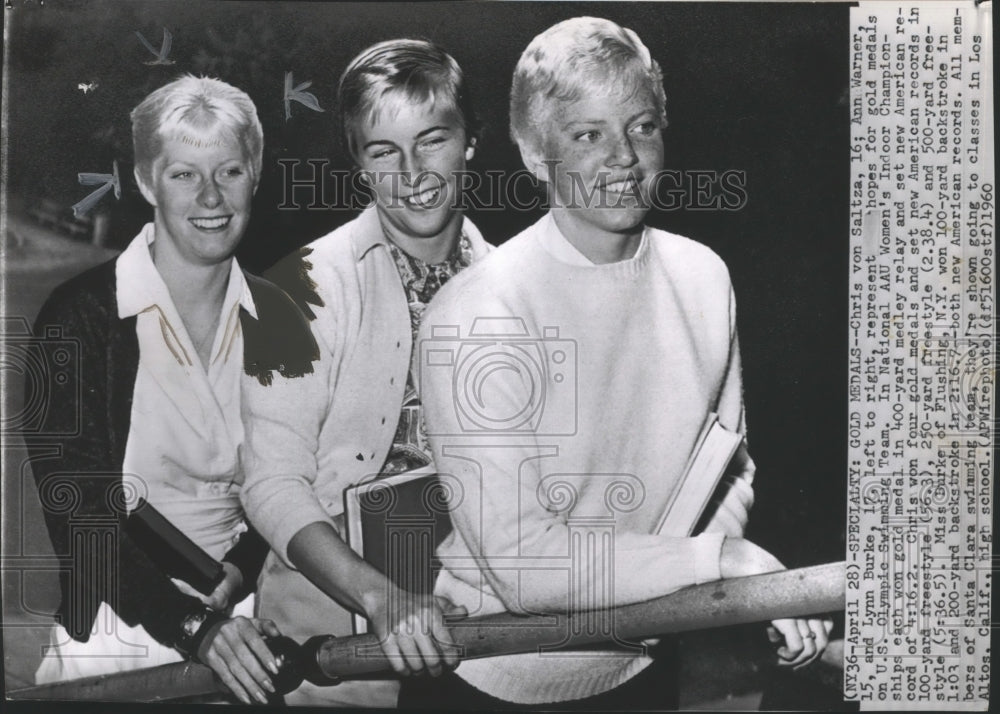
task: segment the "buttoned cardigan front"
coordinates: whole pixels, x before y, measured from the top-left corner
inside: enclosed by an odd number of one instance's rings
[[[312,374],[291,380],[276,376],[267,387],[257,380],[244,378],[243,404],[246,433],[244,460],[246,478],[241,496],[250,519],[287,564],[287,544],[300,529],[316,521],[330,522],[339,532],[344,488],[378,475],[392,442],[410,366],[412,337],[405,293],[374,206],[352,221],[280,261],[265,275],[288,293],[309,318],[321,355]],[[476,261],[492,249],[469,219],[462,219]]]

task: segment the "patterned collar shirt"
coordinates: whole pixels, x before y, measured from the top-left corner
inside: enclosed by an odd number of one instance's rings
[[[472,263],[473,252],[470,240],[464,230],[448,257],[440,263],[431,264],[408,254],[386,237],[391,255],[396,265],[406,296],[409,311],[413,350],[414,355],[417,348],[416,341],[423,312],[441,287],[451,278]],[[382,469],[382,475],[397,474],[430,465],[432,459],[421,416],[420,401],[415,386],[412,366],[408,373],[400,415],[392,445]]]

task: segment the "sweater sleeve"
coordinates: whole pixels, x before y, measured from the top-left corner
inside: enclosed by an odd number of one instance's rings
[[[460,420],[466,395],[475,399],[478,423],[506,424],[530,399],[532,386],[517,369],[496,369],[482,384],[462,385],[458,361],[429,356],[421,361],[434,365],[421,371],[421,394],[428,433],[440,476],[456,479],[460,487],[448,490],[453,525],[473,558],[467,562],[442,562],[454,577],[480,588],[480,574],[509,611],[517,613],[561,611],[623,605],[667,594],[689,585],[718,579],[722,534],[708,533],[691,539],[624,531],[572,509],[577,495],[602,481],[572,474],[559,484],[558,447],[542,446],[528,433],[515,438],[500,431],[465,431],[468,422]],[[504,308],[466,290],[435,303],[422,323],[421,342],[433,343],[434,326],[446,326],[453,334],[468,335],[476,315],[503,316]],[[502,363],[499,345],[492,350],[493,358]],[[609,490],[604,497],[616,498]]]
[[[318,473],[319,436],[329,409],[331,389],[333,353],[329,337],[336,332],[334,310],[326,309],[310,273],[311,263],[304,260],[308,252],[300,251],[280,262],[265,275],[294,298],[309,318],[319,357],[313,364],[311,372],[289,378],[275,372],[273,379],[263,382],[253,375],[243,374],[241,378],[241,396],[245,438],[243,450],[244,476],[241,498],[247,517],[275,552],[289,565],[287,550],[288,543],[299,530],[314,522],[332,522],[314,488]]]
[[[279,556],[288,564],[287,545],[297,531],[314,522],[332,522],[313,488],[318,474],[317,459],[318,439],[328,402],[328,359],[324,353],[312,374],[292,379],[276,376],[270,385],[263,387],[255,377],[242,376],[243,417],[246,431],[244,450],[245,481],[241,493],[243,505],[249,519]]]
[[[54,549],[62,564],[61,573],[63,625],[75,640],[88,641],[98,603],[106,601],[129,626],[140,624],[157,640],[170,646],[179,640],[183,618],[204,608],[199,600],[181,593],[130,538],[123,526],[125,499],[120,463],[116,463],[108,407],[112,391],[131,388],[127,385],[109,385],[109,375],[122,376],[111,370],[105,356],[110,344],[108,305],[75,283],[59,287],[42,308],[35,324],[34,348],[39,350],[39,357],[68,368],[51,371],[40,429],[26,439],[46,523]],[[70,355],[69,361],[62,360],[57,353],[65,349]]]
[[[752,486],[756,468],[753,460],[746,448],[741,448],[734,460],[731,470],[720,487],[714,501],[716,505],[715,511],[704,528],[704,532],[721,533],[733,537],[743,537],[754,500],[754,494]],[[734,291],[729,287],[730,345],[727,367],[716,410],[724,426],[746,435],[746,424],[741,369],[741,362],[736,324],[736,307]]]

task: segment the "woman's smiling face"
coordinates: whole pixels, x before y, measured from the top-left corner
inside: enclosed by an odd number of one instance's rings
[[[144,197],[155,209],[157,251],[168,250],[189,264],[214,265],[232,257],[246,229],[249,220],[252,199],[257,183],[251,163],[242,146],[235,138],[224,135],[203,137],[176,135],[163,138],[161,153],[153,163],[148,183],[137,173],[136,177]]]
[[[595,235],[619,235],[637,230],[649,209],[651,185],[663,165],[662,123],[654,94],[649,87],[641,87],[626,97],[599,93],[571,101],[556,101],[546,119],[539,150],[535,152],[536,175],[549,183],[554,210],[561,211],[576,230]]]
[[[354,138],[357,149],[356,160],[375,196],[377,208],[393,230],[413,239],[435,238],[455,221],[460,220],[458,176],[466,168],[466,161],[472,158],[473,150],[457,111],[453,107],[430,104],[413,104],[402,102],[396,106],[383,108],[373,123],[363,122],[355,128]]]

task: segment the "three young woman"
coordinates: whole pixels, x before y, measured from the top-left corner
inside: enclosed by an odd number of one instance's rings
[[[139,367],[89,376],[110,393],[127,392],[112,416],[97,414],[87,436],[107,440],[97,450],[121,455],[73,464],[77,471],[100,468],[144,478],[151,501],[214,556],[226,557],[231,527],[242,519],[237,499],[271,547],[259,581],[256,610],[298,641],[322,633],[350,635],[352,611],[366,615],[398,675],[442,673],[458,661],[443,617],[466,606],[484,611],[564,611],[583,596],[562,574],[570,518],[592,516],[608,503],[601,475],[627,475],[640,484],[647,503],[616,516],[615,573],[575,573],[592,590],[614,576],[615,600],[591,603],[600,608],[646,599],[689,584],[781,568],[774,558],[742,538],[752,497],[753,463],[747,459],[706,533],[694,539],[651,535],[658,509],[677,485],[690,445],[711,412],[733,431],[745,429],[732,292],[724,265],[703,246],[644,226],[644,193],[662,164],[663,90],[659,69],[636,34],[605,21],[578,18],[550,29],[531,44],[518,65],[512,97],[513,134],[528,168],[549,186],[554,210],[494,255],[460,207],[459,177],[476,150],[477,124],[460,67],[448,54],[427,41],[392,40],[359,53],[340,77],[338,99],[344,142],[374,200],[357,218],[284,259],[268,274],[299,303],[240,272],[231,254],[242,235],[260,168],[260,134],[234,128],[227,105],[203,98],[184,111],[156,105],[152,149],[136,141],[136,178],[156,217],[111,268],[62,287],[43,313],[44,319],[74,326],[82,297],[101,288],[110,328],[93,343],[114,365],[137,338]],[[454,375],[442,369],[422,386],[429,408],[430,444],[416,387],[414,350],[425,310],[441,287],[480,260],[434,304],[434,324],[458,325],[465,336],[478,316],[519,318],[540,346],[548,328],[558,325],[578,345],[579,381],[589,389],[572,402],[545,405],[579,421],[575,433],[492,449],[479,432],[471,447],[454,421]],[[444,566],[436,597],[406,594],[348,548],[343,539],[343,490],[364,480],[434,464],[463,481],[468,498],[453,511],[456,529],[440,551]],[[585,706],[664,705],[672,696],[644,653],[626,659],[609,652],[589,658],[527,655],[471,662],[443,687],[411,687],[408,703],[437,706],[456,695],[468,706],[542,705],[557,702]],[[154,638],[211,663],[237,694],[263,697],[270,660],[259,635],[277,632],[269,621],[234,619],[225,623],[148,567],[143,588],[169,604],[147,613],[127,592],[98,594],[124,621],[141,623]],[[290,705],[395,706],[399,680],[387,678],[301,688],[285,698]],[[775,621],[784,638],[783,660],[794,666],[815,658],[824,646],[829,624],[817,618]],[[544,481],[554,473],[582,474],[576,514],[544,497]],[[498,414],[525,397],[519,377],[508,373],[486,395]],[[254,356],[252,335],[277,316],[282,350]],[[222,609],[256,577],[249,568],[231,568],[228,589],[212,601]],[[554,565],[558,573],[510,566],[525,554]],[[51,516],[56,547],[67,543],[65,518]],[[574,186],[602,199],[599,206],[577,204]],[[157,619],[176,610],[182,636]],[[555,445],[558,457],[547,463],[537,457],[538,448]]]

